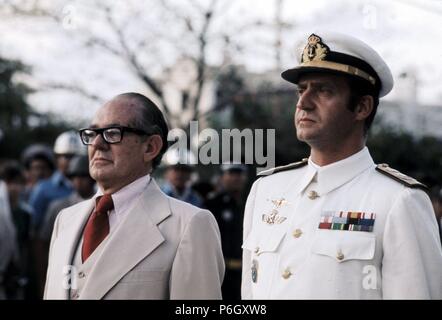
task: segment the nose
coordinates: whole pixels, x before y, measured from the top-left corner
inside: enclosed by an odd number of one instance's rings
[[[106,150],[109,148],[109,144],[106,142],[101,134],[98,134],[94,139],[92,142],[92,143],[93,144],[89,145],[95,149]]]
[[[310,89],[307,88],[303,90],[303,92],[298,94],[298,100],[296,104],[296,108],[302,110],[310,110],[314,107],[312,102],[311,101],[311,94]]]

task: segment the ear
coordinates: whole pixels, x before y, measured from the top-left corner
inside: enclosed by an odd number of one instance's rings
[[[373,97],[370,95],[366,95],[361,97],[358,104],[355,109],[355,119],[363,121],[364,120],[370,115],[373,110],[374,106]]]
[[[163,144],[162,138],[158,135],[152,135],[147,138],[146,149],[144,155],[144,161],[146,162],[152,162],[161,151]]]

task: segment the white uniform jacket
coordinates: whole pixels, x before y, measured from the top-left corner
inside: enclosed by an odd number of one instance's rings
[[[242,299],[442,299],[442,250],[435,215],[429,198],[425,192],[416,187],[420,185],[417,181],[398,173],[388,174],[381,171],[392,171],[387,168],[375,165],[368,151],[364,149],[348,158],[323,167],[316,166],[309,160],[258,179],[253,185],[247,201],[244,224]]]

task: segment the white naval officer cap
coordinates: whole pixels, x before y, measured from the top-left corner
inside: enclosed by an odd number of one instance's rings
[[[296,84],[302,74],[316,72],[323,72],[337,74],[343,74],[363,80],[375,88],[375,92],[379,92],[379,97],[383,97],[389,93],[393,86],[393,78],[390,69],[376,51],[365,43],[356,38],[338,33],[326,32],[316,32],[307,37],[307,43],[303,42],[297,49],[298,65],[285,71],[280,75],[286,80]]]

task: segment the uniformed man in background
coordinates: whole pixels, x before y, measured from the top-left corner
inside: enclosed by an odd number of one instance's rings
[[[442,299],[442,251],[434,211],[421,183],[394,170],[383,164],[376,166],[365,144],[368,131],[375,115],[380,97],[385,96],[393,87],[392,75],[386,63],[371,47],[354,38],[338,34],[316,33],[306,37],[300,51],[300,64],[282,73],[284,79],[297,85],[299,95],[294,120],[298,139],[307,143],[311,149],[310,157],[300,162],[266,171],[253,185],[246,204],[244,224],[242,299]]]
[[[224,280],[222,286],[222,293],[223,299],[238,300],[241,298],[241,269],[242,265],[241,258],[242,252],[241,247],[242,229],[242,225],[245,202],[244,188],[247,181],[247,166],[240,163],[229,163],[221,164],[221,174],[219,184],[216,191],[209,194],[208,199],[205,204],[205,208],[212,212],[216,219],[220,229],[221,237],[222,249],[225,261],[226,270]]]
[[[165,180],[160,189],[167,195],[174,198],[191,204],[198,207],[202,207],[203,201],[199,194],[191,186],[195,169],[193,163],[197,163],[195,157],[189,150],[180,150],[173,148],[167,151],[163,159],[162,164],[165,168],[164,176]]]

